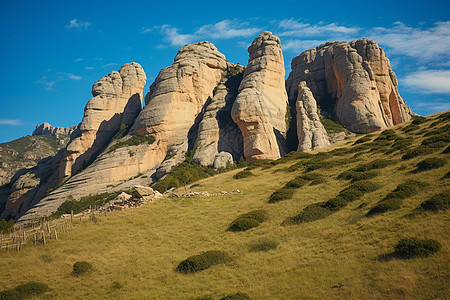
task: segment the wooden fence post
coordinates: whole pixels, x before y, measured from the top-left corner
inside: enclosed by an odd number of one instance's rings
[[[71,222],[73,225],[73,210],[71,210]]]
[[[41,235],[42,233],[42,242],[44,246],[46,242],[45,241],[45,234],[43,230],[42,229]]]
[[[55,235],[55,239],[58,239],[57,231],[55,227],[54,231]]]

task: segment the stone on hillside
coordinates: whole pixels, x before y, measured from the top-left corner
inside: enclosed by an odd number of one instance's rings
[[[244,155],[248,162],[253,162],[260,159],[277,159],[286,152],[285,143],[286,124],[285,119],[287,104],[284,75],[285,74],[283,57],[279,38],[275,36],[270,32],[264,31],[256,38],[248,49],[249,55],[248,65],[245,70],[243,79],[240,85],[237,98],[232,107],[232,118],[238,125],[242,132],[244,144]]]
[[[286,82],[286,86],[290,103],[297,101],[298,86],[301,81],[305,81],[321,109],[325,117],[335,117],[339,123],[345,126],[350,130],[356,132],[369,132],[384,129],[409,120],[412,113],[399,94],[397,88],[397,79],[384,52],[375,41],[361,39],[350,43],[344,42],[331,42],[313,49],[307,50],[292,60],[291,66],[292,70]]]
[[[229,167],[227,166],[233,165],[233,157],[229,152],[225,152],[223,151],[216,155],[213,162],[213,165],[215,169],[224,168]]]
[[[327,133],[320,120],[317,109],[317,104],[310,90],[306,85],[306,82],[302,81],[298,87],[298,95],[296,103],[297,119],[297,128],[299,145],[297,151],[304,152],[310,151],[319,148],[323,148],[330,144]]]

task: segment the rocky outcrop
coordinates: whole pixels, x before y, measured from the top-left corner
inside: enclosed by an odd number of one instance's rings
[[[231,109],[237,95],[239,85],[242,79],[243,71],[244,67],[228,63],[227,76],[224,77],[214,91],[214,95],[202,113],[202,119],[198,126],[196,140],[194,146],[193,162],[203,166],[226,167],[228,164],[233,163],[233,159],[238,160],[243,154],[243,143],[241,131],[237,125],[231,118]],[[226,162],[223,160],[226,156]]]
[[[130,63],[122,66],[119,71],[112,71],[106,76],[97,81],[92,88],[92,94],[94,97],[89,100],[85,108],[83,119],[75,135],[66,148],[64,157],[60,167],[60,181],[65,180],[91,163],[98,153],[109,143],[111,139],[118,131],[121,125],[130,126],[140,111],[142,106],[142,91],[146,81],[146,76],[141,66],[136,63]]]
[[[304,152],[310,151],[319,148],[327,147],[330,143],[326,130],[322,124],[318,113],[316,101],[313,96],[310,90],[306,85],[306,82],[302,81],[298,87],[298,94],[296,103],[297,119],[297,123],[298,141],[299,143],[297,151]]]
[[[35,129],[32,134],[33,136],[38,135],[50,135],[54,136],[65,135],[70,136],[77,127],[78,126],[64,127],[55,127],[46,122],[42,123],[44,124],[37,125]]]
[[[244,141],[244,156],[249,163],[259,159],[277,159],[286,152],[284,136],[286,132],[286,126],[285,119],[287,103],[287,97],[285,89],[284,74],[285,74],[283,58],[279,38],[273,35],[271,32],[265,31],[256,38],[248,49],[249,55],[248,65],[245,70],[243,79],[239,88],[239,93],[232,109],[232,118],[238,125],[241,130]]]
[[[299,82],[305,81],[325,116],[336,120],[350,130],[356,132],[369,132],[384,129],[409,120],[411,115],[411,111],[399,94],[397,88],[397,80],[388,60],[383,51],[376,42],[365,39],[361,39],[350,43],[344,42],[333,42],[305,51],[294,59],[291,64],[291,72],[287,80],[286,85],[290,103],[296,102]]]

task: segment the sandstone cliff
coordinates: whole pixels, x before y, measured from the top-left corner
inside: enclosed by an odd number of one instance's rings
[[[248,65],[245,70],[243,79],[239,88],[239,93],[232,109],[232,118],[237,123],[241,130],[244,141],[244,156],[249,163],[259,159],[276,159],[285,154],[286,150],[285,142],[286,124],[285,119],[287,104],[288,105],[284,79],[285,72],[280,40],[270,32],[265,31],[256,38],[248,49],[249,55]]]
[[[42,124],[37,125],[35,129],[32,134],[33,136],[40,135],[46,135],[57,136],[64,135],[69,136],[76,130],[77,126],[65,127],[55,127],[46,122]]]
[[[399,94],[397,88],[397,80],[388,60],[383,51],[376,42],[365,39],[361,39],[350,43],[344,42],[332,42],[304,52],[292,60],[291,66],[292,70],[286,82],[286,86],[290,103],[294,103],[297,98],[298,86],[301,81],[305,81],[325,116],[333,119],[355,132],[367,132],[384,129],[410,119],[411,111]]]

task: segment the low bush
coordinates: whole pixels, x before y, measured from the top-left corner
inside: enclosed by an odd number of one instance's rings
[[[372,137],[372,136],[371,136],[368,135],[364,136],[360,138],[353,143],[353,145],[356,145],[370,141],[371,141]]]
[[[423,140],[421,144],[421,145],[426,146],[432,148],[437,148],[437,149],[445,147],[450,143],[450,137],[448,134],[446,135],[432,136]]]
[[[320,118],[320,120],[321,122],[328,134],[343,132],[348,132],[348,130],[340,124],[335,122],[330,119]]]
[[[403,150],[407,148],[408,147],[413,144],[413,140],[411,139],[401,138],[403,139],[397,139],[391,146],[391,147],[390,151],[394,152],[399,150]]]
[[[262,210],[255,210],[241,215],[240,215],[230,224],[227,230],[228,231],[238,232],[239,231],[245,231],[255,227],[259,226],[259,224],[267,220],[267,215],[266,211]]]
[[[311,204],[306,207],[297,215],[293,217],[290,217],[283,221],[281,225],[283,226],[303,223],[310,222],[322,219],[332,214],[332,211],[322,206],[325,203],[321,202],[323,203],[319,203]]]
[[[293,198],[294,190],[295,189],[283,188],[281,189],[280,189],[271,194],[271,195],[268,202],[271,203],[275,203],[280,201],[289,199]]]
[[[360,198],[363,194],[364,193],[356,189],[348,188],[341,191],[338,196],[344,199],[345,201],[350,202],[354,201]]]
[[[7,221],[5,219],[1,219],[0,222],[0,233],[9,233],[14,231],[14,223],[13,219],[11,219]]]
[[[309,182],[301,177],[296,177],[298,178],[295,178],[285,184],[285,188],[290,189],[297,189],[302,187],[308,183]]]
[[[379,175],[379,173],[375,171],[369,172],[358,172],[350,170],[346,171],[345,171],[339,174],[337,178],[340,179],[348,180],[352,180],[352,182],[355,182],[363,180],[368,180],[373,178]]]
[[[425,134],[424,133],[424,137],[432,136],[434,135],[443,136],[448,135],[448,134],[450,131],[450,124],[447,124],[447,125],[431,130]]]
[[[72,276],[73,275],[77,276],[90,272],[92,269],[92,264],[88,262],[84,261],[79,261],[81,262],[76,262],[73,266]]]
[[[103,193],[95,195],[91,195],[83,197],[79,200],[70,199],[72,200],[67,200],[60,205],[56,211],[51,214],[50,218],[58,218],[64,214],[70,214],[72,210],[76,214],[81,212],[87,209],[91,206],[101,206],[112,200],[118,196],[122,192],[120,191],[116,192],[108,193]]]
[[[240,179],[250,177],[254,175],[251,171],[247,170],[242,170],[244,171],[241,171],[237,173],[232,177],[235,179]]]
[[[341,196],[338,196],[334,198],[327,201],[323,203],[322,207],[325,208],[330,211],[333,212],[337,211],[343,208],[348,205],[348,201],[346,199]]]
[[[427,257],[439,251],[443,247],[438,241],[430,239],[424,240],[416,238],[404,238],[399,241],[395,247],[394,253],[393,253],[395,257],[405,259],[410,259],[416,257]]]
[[[412,117],[413,121],[410,123],[413,124],[418,125],[426,122],[429,121],[427,118],[419,116],[414,116]]]
[[[22,299],[33,298],[38,296],[50,290],[49,286],[43,283],[31,281],[31,282],[24,283],[12,289],[3,291],[0,292],[0,300],[16,300]]]
[[[416,194],[418,191],[426,186],[426,184],[422,182],[412,180],[408,180],[408,181],[398,185],[395,190],[386,195],[384,199],[396,198],[399,199],[404,199],[411,196]]]
[[[418,130],[419,129],[421,128],[417,125],[415,124],[411,124],[401,129],[403,132],[407,133]]]
[[[310,182],[311,187],[312,186],[322,184],[327,182],[327,180],[323,178],[317,178],[319,179],[315,179]]]
[[[249,250],[252,252],[267,251],[276,249],[279,244],[277,241],[267,238],[262,238],[250,244]]]
[[[414,158],[419,156],[423,156],[431,154],[435,151],[431,148],[427,146],[421,145],[405,153],[402,157],[403,160],[406,160]]]
[[[251,299],[248,295],[244,293],[239,292],[237,293],[228,295],[221,298],[219,299],[222,300],[246,300]]]
[[[442,158],[432,157],[431,158],[427,158],[418,163],[416,166],[415,172],[420,172],[434,169],[442,167],[446,165],[447,163],[446,159]]]
[[[403,200],[402,199],[394,198],[390,198],[384,200],[380,202],[372,208],[371,208],[367,214],[367,216],[372,216],[383,213],[389,211],[400,209],[403,202]]]
[[[433,196],[428,200],[425,201],[421,203],[420,208],[425,211],[433,211],[446,210],[450,208],[450,190],[448,190],[441,193],[437,194]]]
[[[446,154],[450,153],[450,146],[449,146],[441,153]]]
[[[231,257],[224,251],[220,251],[210,250],[198,255],[192,256],[184,260],[176,267],[176,271],[182,273],[192,273],[207,269],[215,265],[225,263],[231,261]]]
[[[116,143],[110,147],[107,153],[110,153],[120,148],[130,146],[136,146],[144,143],[153,144],[155,141],[155,137],[150,135],[151,136],[142,136],[132,135],[131,137],[124,141],[120,141]]]

